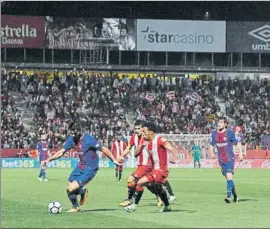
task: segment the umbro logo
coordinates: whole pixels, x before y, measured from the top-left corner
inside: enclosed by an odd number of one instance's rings
[[[270,27],[269,25],[265,25],[259,28],[249,32],[248,34],[262,41],[266,42],[270,42]]]

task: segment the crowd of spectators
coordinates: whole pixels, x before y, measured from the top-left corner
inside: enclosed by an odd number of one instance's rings
[[[23,127],[21,118],[21,114],[16,110],[14,108],[14,102],[12,97],[10,93],[6,93],[1,95],[1,102],[2,106],[1,113],[1,140],[2,148],[9,148],[22,146],[23,148],[23,142],[20,141],[20,136],[23,131]]]
[[[126,118],[127,113],[134,114],[135,118],[154,121],[160,126],[164,133],[177,134],[181,133],[208,134],[216,126],[213,117],[225,115],[215,98],[218,96],[226,101],[226,114],[237,121],[239,125],[244,125],[246,140],[256,144],[260,143],[261,135],[268,132],[270,128],[269,114],[270,110],[270,83],[265,79],[261,81],[230,79],[226,80],[222,79],[218,80],[212,77],[206,76],[191,80],[188,76],[177,76],[167,77],[162,75],[132,78],[126,76],[122,77],[112,73],[100,74],[89,74],[83,71],[78,73],[68,72],[62,76],[56,71],[52,80],[49,80],[46,74],[38,74],[34,72],[29,76],[21,72],[10,71],[2,73],[2,97],[9,96],[7,104],[2,107],[2,132],[1,136],[2,148],[21,148],[34,147],[41,133],[47,133],[50,146],[56,148],[61,145],[67,134],[67,120],[80,121],[86,129],[108,147],[113,138],[120,135],[130,135],[132,130]],[[31,129],[26,130],[23,125],[22,118],[23,114],[13,108],[12,96],[14,92],[20,93],[26,104],[26,108],[30,113],[32,120]]]
[[[219,84],[218,93],[222,95],[226,102],[226,114],[236,120],[239,125],[245,125],[245,137],[246,141],[255,145],[259,145],[262,137],[270,131],[270,81],[266,79],[251,80],[248,76],[245,80],[239,80],[239,78],[225,80],[221,79]]]

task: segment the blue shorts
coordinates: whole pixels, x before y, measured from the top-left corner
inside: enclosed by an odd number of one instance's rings
[[[69,180],[69,182],[77,181],[81,188],[82,187],[85,185],[94,178],[98,170],[98,169],[85,168],[83,169],[79,168],[79,166],[77,166],[71,173],[68,180]]]
[[[219,163],[221,167],[221,171],[224,177],[225,175],[226,177],[226,173],[230,173],[234,174],[234,161],[230,161],[232,162],[222,163],[221,162]]]

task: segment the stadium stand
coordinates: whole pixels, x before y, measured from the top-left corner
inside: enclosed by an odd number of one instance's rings
[[[9,70],[2,73],[2,93],[1,98],[2,102],[1,143],[1,148],[25,148],[34,147],[40,134],[45,132],[49,135],[50,148],[56,148],[60,146],[67,133],[67,120],[80,120],[88,130],[105,144],[109,145],[115,135],[131,135],[131,127],[125,115],[131,113],[133,118],[151,120],[160,125],[164,132],[171,134],[208,134],[215,126],[215,117],[226,115],[235,120],[237,125],[242,126],[245,134],[245,141],[254,146],[260,146],[264,138],[269,136],[270,124],[269,116],[270,108],[270,83],[266,78],[261,81],[247,79],[241,80],[237,78],[232,80],[216,79],[206,76],[194,79],[188,76],[183,77],[177,76],[170,77],[156,74],[145,74],[145,77],[135,77],[109,72],[102,73],[76,72],[42,72],[36,71],[26,72]],[[14,99],[17,95],[19,102],[24,104],[24,111],[17,109]],[[27,112],[32,120],[26,128],[23,119]],[[224,114],[216,99],[222,99],[226,107]],[[267,147],[269,143],[265,141],[263,147]]]

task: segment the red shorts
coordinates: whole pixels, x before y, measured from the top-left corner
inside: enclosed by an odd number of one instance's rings
[[[168,169],[167,171],[159,169],[155,169],[157,170],[153,170],[148,174],[146,176],[150,184],[151,183],[160,183],[164,184],[166,181],[166,177],[167,179],[169,173]]]
[[[132,175],[136,178],[139,179],[145,176],[151,172],[152,168],[150,166],[146,166],[142,165],[140,167],[139,165],[135,171],[134,171]]]

